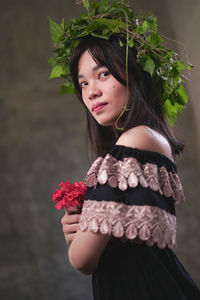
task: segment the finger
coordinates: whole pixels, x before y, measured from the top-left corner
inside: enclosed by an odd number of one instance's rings
[[[80,215],[78,214],[68,215],[67,213],[62,217],[61,222],[64,226],[64,224],[69,224],[78,223],[80,219]]]
[[[63,230],[64,234],[67,234],[76,233],[76,232],[78,228],[78,224],[72,224],[70,225],[66,224],[68,225],[63,225]]]
[[[77,207],[75,207],[69,206],[71,207],[66,207],[65,209],[66,213],[70,215],[71,214],[77,213],[81,213],[81,208]]]

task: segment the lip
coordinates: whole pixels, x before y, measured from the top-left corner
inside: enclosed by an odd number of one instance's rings
[[[92,106],[92,112],[98,112],[102,110],[108,103],[105,102],[101,103],[103,102],[99,102],[95,104]]]

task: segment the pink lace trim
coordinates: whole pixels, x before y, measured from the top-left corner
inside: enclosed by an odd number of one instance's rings
[[[158,168],[156,164],[147,163],[143,165],[134,158],[126,158],[122,161],[114,158],[108,153],[105,158],[99,157],[95,160],[88,172],[85,179],[85,184],[90,187],[95,186],[97,183],[102,184],[108,183],[111,187],[115,188],[117,187],[123,191],[130,187],[135,188],[139,183],[143,188],[150,187],[154,191],[159,191],[161,195],[168,197],[172,196],[176,204],[184,201],[184,197],[183,190],[180,180],[177,174],[170,172],[163,166]]]
[[[164,248],[168,245],[170,249],[176,244],[176,217],[157,207],[147,206],[126,205],[114,202],[87,200],[85,200],[83,207],[79,224],[79,228],[82,232],[88,229],[94,233],[99,232],[103,234],[108,234],[121,239],[122,243],[128,240],[138,243],[145,241],[148,246],[152,246],[156,242],[159,248]]]

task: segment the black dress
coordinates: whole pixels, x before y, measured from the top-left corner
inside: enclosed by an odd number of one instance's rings
[[[87,185],[87,189],[79,226],[82,231],[89,229],[95,233],[99,231],[103,234],[108,234],[112,236],[101,256],[98,267],[92,276],[94,300],[163,300],[167,299],[186,300],[200,300],[200,291],[177,258],[172,249],[176,242],[176,222],[175,205],[184,200],[183,190],[177,173],[176,164],[163,155],[155,152],[141,150],[118,145],[114,145],[111,150],[95,160],[87,174],[85,181]]]

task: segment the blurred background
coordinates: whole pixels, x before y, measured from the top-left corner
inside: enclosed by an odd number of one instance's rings
[[[64,95],[58,96],[61,80],[49,81],[50,67],[46,61],[52,54],[52,46],[48,26],[48,16],[60,23],[62,16],[67,20],[80,14],[85,9],[71,0],[0,0],[0,116],[0,186],[1,190],[0,229],[0,299],[9,300],[92,300],[91,278],[80,274],[70,266],[67,256],[67,249],[60,222],[63,212],[55,209],[51,197],[61,180],[79,181],[83,179],[89,165],[86,153],[85,130],[85,120],[82,108],[75,96]],[[151,10],[158,16],[160,32],[168,37],[182,42],[187,50],[190,60],[196,67],[191,73],[193,79],[185,84],[190,97],[186,110],[178,120],[175,130],[186,146],[184,154],[177,161],[178,170],[185,190],[186,202],[177,208],[178,240],[175,252],[196,283],[200,285],[200,236],[199,232],[200,220],[200,103],[199,99],[200,91],[199,73],[200,27],[199,21],[200,9],[200,0],[134,0],[129,2],[145,12]],[[178,44],[168,41],[169,45],[184,57],[184,51]]]

